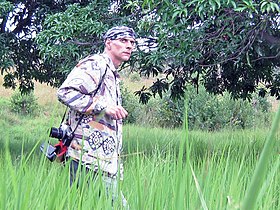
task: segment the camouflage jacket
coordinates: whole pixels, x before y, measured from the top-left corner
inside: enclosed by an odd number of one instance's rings
[[[122,120],[114,120],[104,114],[104,109],[109,105],[121,105],[121,97],[119,85],[119,76],[110,58],[104,53],[89,56],[79,62],[68,76],[57,92],[58,98],[61,102],[70,108],[67,119],[67,121],[73,130],[77,127],[75,131],[74,137],[68,150],[68,155],[77,160],[81,160],[83,164],[95,171],[101,170],[110,177],[115,177],[117,173],[119,165],[119,157],[122,147]],[[82,114],[85,114],[78,126],[76,126]]]

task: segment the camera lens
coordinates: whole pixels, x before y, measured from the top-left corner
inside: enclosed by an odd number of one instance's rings
[[[54,138],[61,139],[63,138],[63,133],[61,129],[60,128],[56,128],[52,127],[50,131],[50,135],[49,136]]]

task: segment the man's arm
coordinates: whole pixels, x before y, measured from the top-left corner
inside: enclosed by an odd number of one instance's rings
[[[59,101],[66,105],[72,109],[82,113],[98,113],[102,111],[106,106],[106,102],[104,101],[104,97],[98,95],[94,95],[95,91],[97,91],[98,85],[102,76],[101,74],[104,72],[98,65],[96,61],[88,61],[76,66],[71,72],[60,88],[58,89],[57,94]]]

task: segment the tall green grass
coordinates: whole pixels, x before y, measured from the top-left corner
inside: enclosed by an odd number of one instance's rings
[[[266,174],[267,167],[271,158],[271,157],[274,153],[273,146],[274,146],[275,136],[279,128],[280,118],[280,106],[273,122],[271,130],[268,137],[266,141],[262,152],[260,158],[258,162],[249,187],[242,207],[243,210],[251,209],[255,209],[255,207],[257,203],[257,199],[262,186],[264,185],[264,178],[267,173]],[[279,159],[277,159],[276,166],[275,168],[277,169],[279,165]]]
[[[150,210],[193,209],[225,210],[240,209],[253,177],[254,171],[259,160],[269,132],[269,128],[254,130],[226,130],[218,132],[189,131],[178,129],[147,128],[130,125],[125,125],[124,130],[124,145],[123,158],[125,167],[124,180],[120,186],[132,209]],[[2,112],[3,119],[10,119],[5,121],[0,120],[0,130],[1,134],[0,139],[0,209],[37,209],[111,209],[111,204],[103,189],[102,182],[97,180],[94,184],[89,185],[85,183],[79,188],[69,186],[68,169],[68,163],[64,167],[57,163],[50,163],[39,151],[39,144],[48,138],[48,129],[60,122],[60,114],[42,116],[31,118],[14,115],[6,112]],[[280,195],[279,181],[280,177],[279,168],[279,151],[279,136],[277,131],[273,149],[274,153],[267,162],[265,176],[254,204],[254,209],[276,210],[280,209],[279,199]],[[115,209],[121,209],[121,205],[119,201],[115,205]]]

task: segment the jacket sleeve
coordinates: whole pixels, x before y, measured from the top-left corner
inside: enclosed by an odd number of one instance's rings
[[[101,90],[97,90],[100,81],[104,73],[105,73],[106,65],[100,65],[100,63],[93,59],[88,59],[79,63],[70,73],[67,78],[58,90],[57,92],[58,100],[64,104],[72,109],[82,113],[90,114],[99,113],[106,108],[106,102],[100,93],[95,95],[96,90],[98,92]]]

